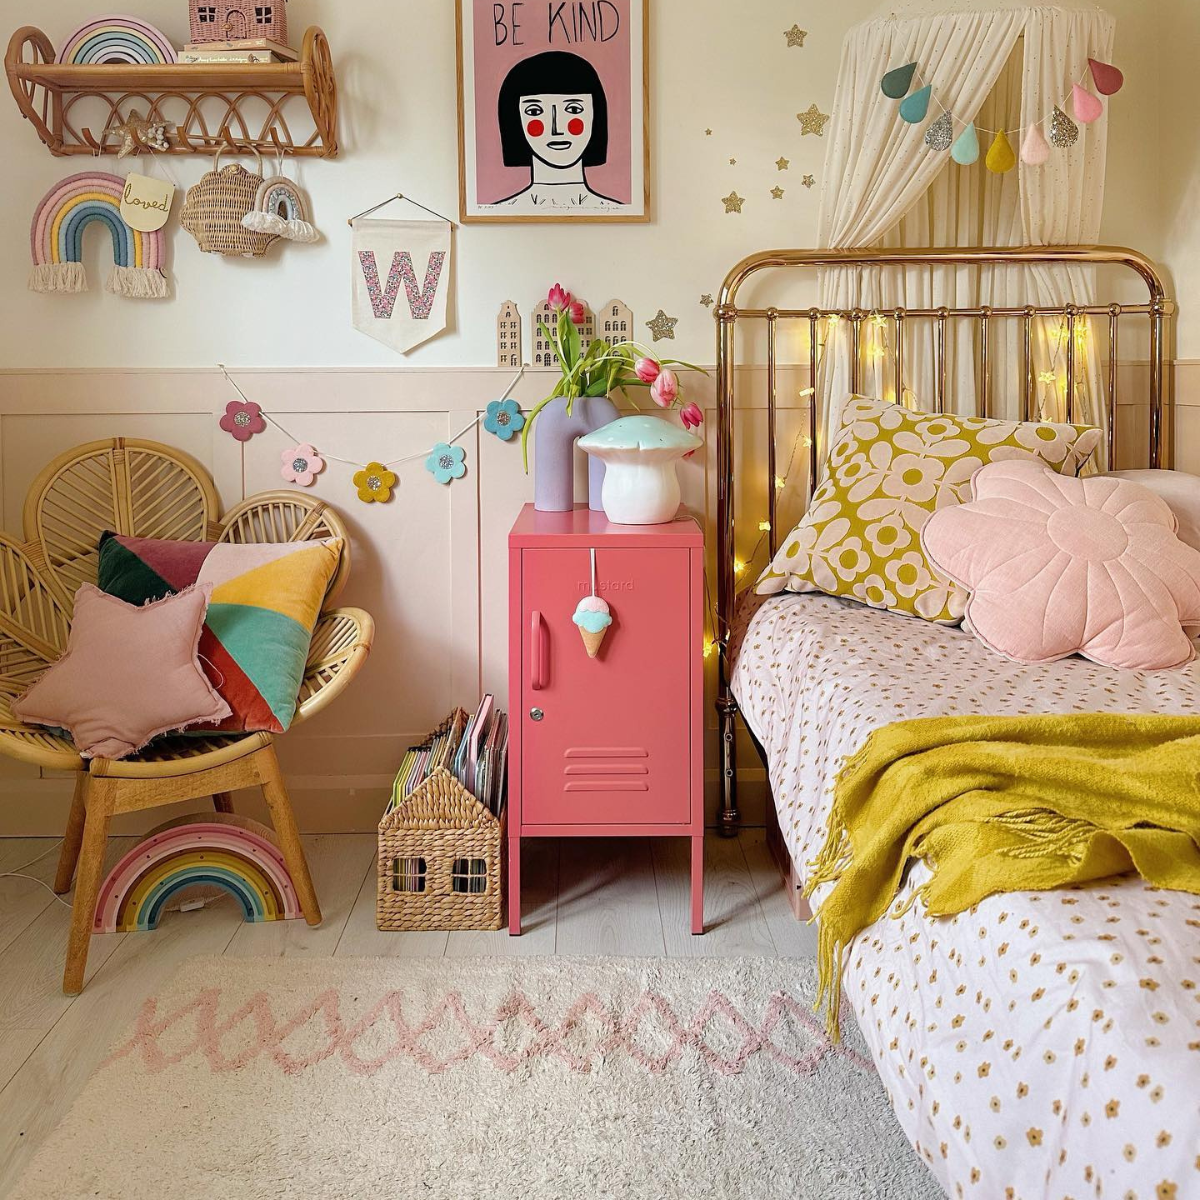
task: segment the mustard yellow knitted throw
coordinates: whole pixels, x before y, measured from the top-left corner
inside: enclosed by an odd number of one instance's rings
[[[966,716],[925,718],[895,723],[875,731],[838,772],[826,843],[814,861],[806,895],[822,884],[835,884],[819,910],[820,1006],[825,1005],[830,1033],[837,1038],[843,954],[853,937],[881,917],[895,900],[907,864],[922,858],[934,873],[916,892],[932,916],[961,913],[995,892],[1044,890],[1135,870],[1152,885],[1200,894],[1200,716],[1066,714],[1011,717]]]

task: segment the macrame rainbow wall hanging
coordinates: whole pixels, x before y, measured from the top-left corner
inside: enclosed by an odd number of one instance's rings
[[[31,228],[31,249],[33,266],[29,279],[29,290],[42,293],[79,293],[89,290],[82,259],[83,235],[86,227],[97,220],[107,226],[111,232],[115,265],[106,285],[109,292],[131,298],[165,298],[168,294],[165,266],[165,238],[162,230],[147,234],[132,229],[123,219],[119,210],[125,182],[120,176],[99,172],[84,172],[62,180],[44,197],[34,216]]]
[[[200,887],[228,892],[240,903],[246,922],[264,922],[302,917],[299,901],[282,855],[265,825],[233,814],[214,813],[199,817],[185,817],[159,827],[126,854],[111,871],[100,890],[92,932],[131,932],[155,929],[167,902],[184,890]]]
[[[257,192],[255,207],[241,219],[243,227],[253,232],[263,233],[299,243],[312,244],[319,240],[319,235],[310,221],[306,196],[297,185],[281,174],[264,180]]]

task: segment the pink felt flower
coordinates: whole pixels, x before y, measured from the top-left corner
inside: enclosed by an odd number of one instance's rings
[[[585,308],[583,303],[579,301],[571,301],[567,307],[570,319],[575,326],[582,326],[585,319]]]
[[[560,284],[555,283],[548,292],[547,301],[551,311],[557,313],[564,311],[572,304],[571,294],[563,289]]]
[[[240,442],[245,443],[253,436],[265,431],[266,423],[262,415],[261,408],[256,402],[230,401],[226,407],[225,414],[219,421],[220,428],[229,433]]]
[[[974,474],[972,501],[940,509],[930,517],[922,532],[922,547],[935,568],[972,592],[965,611],[972,630],[986,645],[1019,662],[1047,663],[1077,652],[1103,666],[1147,670],[1180,666],[1194,659],[1194,647],[1182,627],[1200,625],[1200,552],[1178,539],[1176,518],[1164,500],[1138,483],[1109,476],[1078,478],[1059,474],[1035,461],[1010,460],[991,463]]]
[[[305,487],[311,486],[317,474],[325,468],[325,462],[317,454],[313,446],[306,444],[301,444],[285,450],[281,454],[281,475],[284,480]]]
[[[637,359],[634,365],[634,372],[639,381],[646,384],[653,384],[661,372],[661,367],[659,363],[651,358],[644,357]]]
[[[685,428],[692,429],[697,428],[702,424],[704,419],[702,410],[695,402],[691,402],[680,409],[680,416]]]
[[[670,407],[678,397],[678,381],[673,371],[667,368],[663,368],[651,386],[650,395],[656,404],[664,408]]]

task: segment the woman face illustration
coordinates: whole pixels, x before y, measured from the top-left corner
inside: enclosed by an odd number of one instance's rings
[[[594,127],[594,109],[592,96],[588,93],[545,94],[523,95],[520,100],[520,116],[525,137],[535,157],[554,168],[567,169],[578,163],[587,149]]]

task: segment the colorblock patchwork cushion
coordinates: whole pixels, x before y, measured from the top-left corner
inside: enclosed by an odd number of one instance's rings
[[[122,601],[87,583],[76,592],[74,614],[66,652],[12,705],[14,713],[24,722],[68,729],[79,752],[85,757],[122,758],[135,752],[161,734],[195,724],[217,722],[230,716],[230,708],[208,681],[197,654],[211,585],[195,585],[150,605],[140,606]]]
[[[814,493],[805,516],[784,541],[755,586],[759,594],[819,591],[937,622],[954,624],[962,618],[967,593],[932,568],[920,546],[920,531],[933,512],[968,499],[971,476],[987,462],[1039,459],[1066,475],[1076,475],[1100,442],[1103,433],[1092,427],[928,414],[883,401],[854,397],[843,408],[842,426],[831,447],[824,479]]]
[[[329,584],[337,568],[342,546],[341,539],[273,544],[200,543],[139,538],[107,533],[101,538],[98,575],[100,588],[131,603],[146,603],[200,582],[212,585],[212,594],[199,650],[211,680],[231,708],[231,716],[218,727],[223,730],[283,732],[294,716],[312,634]]]
[[[1061,476],[1036,463],[1010,462],[987,465],[974,476],[972,501],[934,513],[924,528],[922,542],[936,568],[972,592],[965,613],[973,633],[988,646],[1018,663],[1044,663],[1078,653],[1105,666],[1147,670],[1182,666],[1196,657],[1193,644],[1182,627],[1200,625],[1200,552],[1176,537],[1176,518],[1165,501],[1140,484],[1110,476],[1075,479]]]

